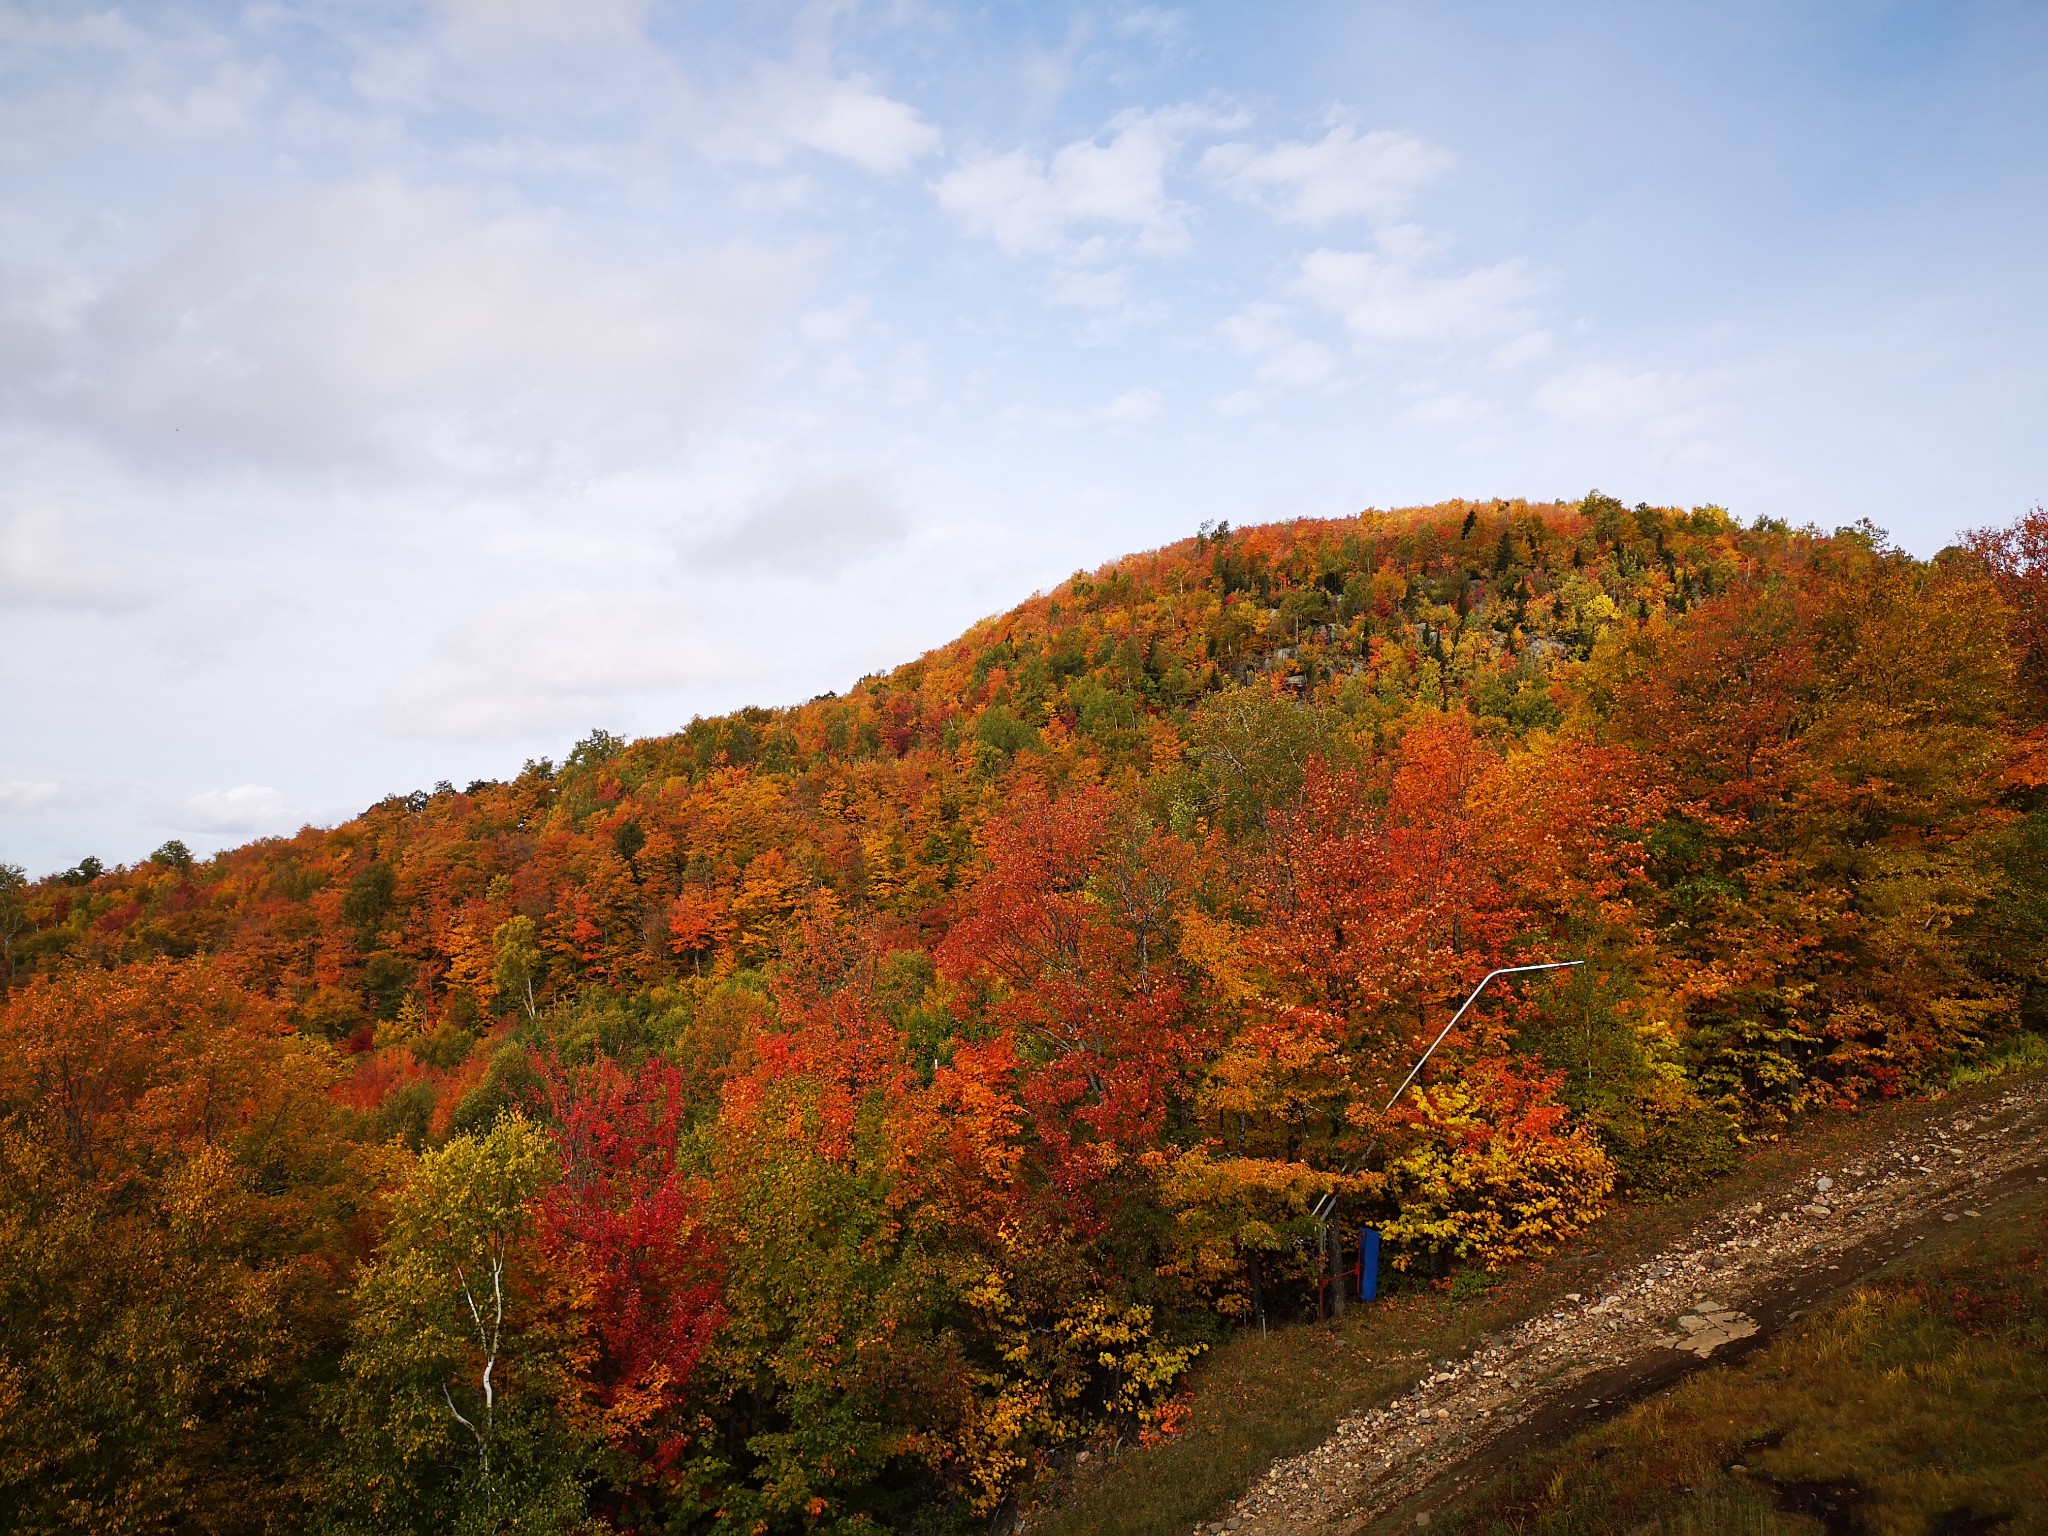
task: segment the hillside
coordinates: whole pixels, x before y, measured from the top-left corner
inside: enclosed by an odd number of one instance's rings
[[[1334,1192],[1340,1245],[1381,1228],[1396,1290],[1512,1265],[1567,1240],[1613,1198],[1683,1194],[1796,1111],[1900,1094],[2019,1030],[2039,1028],[2048,937],[2048,654],[2039,625],[2048,517],[1919,562],[1865,526],[1832,534],[1592,497],[1580,504],[1470,503],[1202,534],[1075,578],[890,674],[789,710],[749,710],[634,743],[594,731],[559,765],[385,800],[348,822],[194,861],[181,849],[0,891],[0,1500],[23,1531],[193,1521],[210,1529],[944,1531],[985,1526],[1041,1471],[1099,1435],[1170,1435],[1190,1360],[1235,1329],[1314,1316],[1325,1297],[1312,1203]],[[1471,984],[1494,965],[1561,957],[1583,969],[1492,995],[1391,1115],[1386,1095]]]
[[[2042,1407],[2004,1360],[1958,1356],[1901,1370],[1888,1341],[1828,1340],[1864,1355],[1848,1392],[1839,1373],[1800,1354],[1789,1371],[1780,1344],[1909,1253],[1929,1257],[1929,1240],[1982,1226],[2039,1267],[2014,1219],[2048,1205],[2048,1040],[2023,1034],[2005,1051],[1959,1070],[1952,1085],[1845,1115],[1817,1112],[1774,1141],[1748,1149],[1740,1170],[1686,1199],[1619,1206],[1550,1258],[1474,1286],[1408,1289],[1328,1324],[1235,1336],[1195,1364],[1190,1422],[1172,1440],[1087,1458],[1063,1474],[1056,1503],[1028,1520],[1034,1536],[1306,1536],[1453,1526],[1497,1536],[1529,1532],[1810,1531],[1804,1523],[1730,1517],[1706,1460],[1671,1432],[1671,1403],[1726,1392],[1731,1366],[1759,1352],[1776,1357],[1746,1371],[1771,1383],[1772,1420],[1729,1436],[1730,1424],[1697,1425],[1730,1449],[1781,1430],[1803,1436],[1833,1418],[1834,1476],[1946,1495],[1933,1511],[1869,1510],[1859,1530],[1925,1531],[1942,1509],[2042,1511],[2048,1500],[1986,1485],[1965,1469],[2014,1462],[2035,1483],[2048,1468],[2048,1449],[2029,1432]],[[1618,1448],[1599,1428],[1636,1406],[1632,1474],[1619,1485],[1595,1465]],[[1476,1501],[1468,1495],[1496,1481],[1514,1497]],[[2026,1303],[2007,1322],[2030,1324]]]
[[[2031,1533],[2048,1528],[2048,1438],[2042,1423],[2048,1376],[2042,1345],[2048,1326],[2048,1180],[2036,1174],[2002,1182],[1960,1170],[1961,1193],[1909,1237],[1900,1231],[1885,1262],[1830,1296],[1835,1276],[1821,1270],[1815,1307],[1793,1310],[1779,1336],[1740,1363],[1701,1374],[1605,1423],[1552,1437],[1512,1459],[1486,1458],[1494,1475],[1460,1498],[1440,1486],[1429,1523],[1433,1532],[1746,1532],[1859,1536],[1882,1531]],[[1353,1519],[1346,1528],[1379,1532],[1413,1531],[1414,1514],[1404,1511],[1369,1525]],[[1982,1120],[1957,1115],[1950,1138],[1980,1152]],[[1965,1149],[1936,1144],[1922,1162],[1950,1161]]]

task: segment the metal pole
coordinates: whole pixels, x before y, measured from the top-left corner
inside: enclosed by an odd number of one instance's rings
[[[1469,1010],[1492,980],[1505,975],[1578,967],[1586,962],[1575,960],[1498,968],[1484,976],[1443,1029],[1413,1066],[1382,1111],[1382,1120],[1392,1110],[1434,1053]],[[1311,1211],[1319,1222],[1325,1222],[1337,1203],[1333,1190],[1320,1198]],[[1380,1135],[1377,1131],[1366,1151],[1353,1166],[1345,1170],[1346,1174],[1358,1171],[1376,1150]]]
[[[1417,1062],[1383,1110],[1382,1116],[1390,1112],[1433,1054],[1477,999],[1491,980],[1503,975],[1582,966],[1583,961],[1574,960],[1569,962],[1557,962],[1500,968],[1489,973],[1480,982]]]

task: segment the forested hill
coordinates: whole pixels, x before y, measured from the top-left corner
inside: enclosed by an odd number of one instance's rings
[[[1593,497],[1579,504],[1467,503],[1202,534],[1073,579],[846,696],[727,716],[633,743],[600,732],[509,780],[390,797],[349,822],[195,861],[175,843],[138,866],[0,884],[0,1501],[26,1530],[184,1522],[209,1529],[943,1531],[986,1525],[1045,1467],[1095,1435],[1171,1433],[1190,1361],[1224,1329],[1315,1315],[1323,1285],[1313,1204],[1335,1192],[1339,1241],[1377,1225],[1400,1285],[1539,1255],[1615,1199],[1690,1188],[1794,1111],[1905,1091],[2041,1017],[2048,934],[2048,516],[1917,561],[1865,526],[1832,534]],[[1467,987],[1494,965],[1571,957],[1584,968],[1494,995],[1391,1115],[1386,1096]]]

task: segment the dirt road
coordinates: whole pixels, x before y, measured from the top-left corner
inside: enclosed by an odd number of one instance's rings
[[[2048,1080],[2025,1082],[1966,1110],[1936,1116],[1835,1167],[1812,1170],[1748,1203],[1719,1213],[1649,1259],[1596,1279],[1558,1308],[1491,1339],[1463,1359],[1442,1361],[1415,1388],[1389,1405],[1353,1415],[1316,1449],[1274,1464],[1223,1518],[1196,1528],[1200,1536],[1353,1536],[1393,1512],[1424,1527],[1432,1510],[1530,1445],[1547,1442],[1663,1387],[1710,1362],[1725,1361],[1768,1340],[1774,1330],[1946,1223],[1995,1218],[1998,1204],[2024,1186],[2048,1182]]]

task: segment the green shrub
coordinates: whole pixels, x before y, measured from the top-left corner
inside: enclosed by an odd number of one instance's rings
[[[1635,1199],[1672,1200],[1690,1195],[1737,1168],[1741,1158],[1741,1144],[1738,1121],[1724,1110],[1690,1101],[1671,1105],[1645,1104],[1601,1127],[1623,1193]]]

